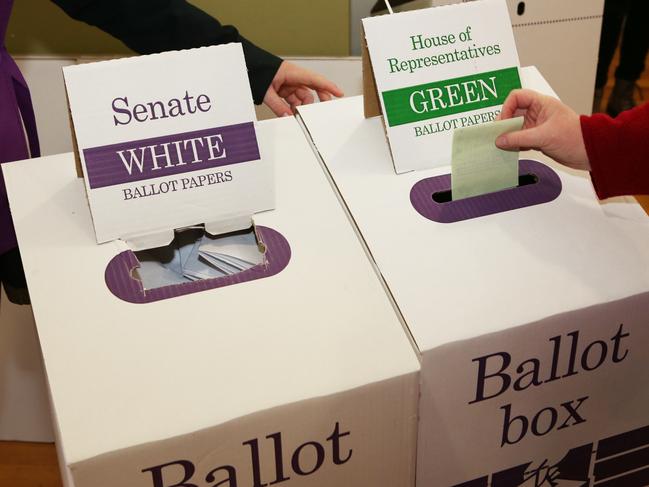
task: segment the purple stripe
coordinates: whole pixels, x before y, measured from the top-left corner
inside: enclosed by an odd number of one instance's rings
[[[449,174],[422,180],[415,184],[411,190],[410,197],[413,207],[425,218],[440,223],[453,223],[494,214],[550,202],[557,198],[562,190],[562,183],[557,174],[550,168],[539,162],[531,160],[519,160],[519,176],[534,174],[538,179],[537,183],[478,196],[442,203],[436,202],[433,198],[434,194],[451,190],[451,175]]]
[[[247,123],[178,134],[87,149],[83,150],[90,189],[94,189],[190,172],[261,159],[253,121]],[[121,151],[128,164],[131,160],[131,149],[142,163],[143,171],[133,162],[130,173],[118,152]],[[158,169],[155,168],[150,146],[154,146],[156,154],[165,154],[165,148],[162,144],[167,144],[169,159],[161,158],[157,160]],[[201,139],[192,145],[191,139]],[[211,151],[209,145],[214,146]]]
[[[257,225],[256,230],[259,240],[266,248],[266,264],[261,264],[240,273],[213,279],[209,279],[169,286],[145,291],[141,282],[132,276],[131,271],[139,266],[139,262],[132,251],[123,252],[114,257],[109,263],[105,272],[105,281],[112,294],[124,301],[135,304],[144,304],[242,283],[270,277],[279,273],[287,267],[291,257],[291,247],[283,235],[273,229]]]

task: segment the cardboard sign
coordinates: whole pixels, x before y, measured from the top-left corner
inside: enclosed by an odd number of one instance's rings
[[[518,56],[505,0],[482,0],[466,4],[447,6],[364,19],[363,24],[367,43],[366,68],[371,64],[372,70],[365,69],[365,109],[367,117],[383,114],[395,169],[399,173],[450,164],[452,136],[455,129],[493,121],[510,91],[521,87]]]
[[[269,163],[262,162],[255,127],[256,120],[243,52],[239,43],[68,67],[63,69],[97,241],[101,243],[119,238],[141,242],[134,247],[152,247],[171,242],[174,229],[204,223],[209,231],[232,231],[250,226],[251,215],[274,206],[273,169]]]

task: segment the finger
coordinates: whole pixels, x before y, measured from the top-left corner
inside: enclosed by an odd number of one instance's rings
[[[322,76],[302,68],[291,71],[290,76],[287,80],[291,85],[302,85],[316,91],[327,92],[337,97],[343,97],[344,95],[343,91],[334,83]]]
[[[515,113],[509,118],[512,118],[523,117],[527,114],[527,110],[523,109],[516,109]],[[497,121],[504,120],[502,117],[502,111],[496,118],[495,120]]]
[[[286,102],[291,105],[292,109],[294,107],[301,106],[302,102],[294,92],[287,97],[285,99]]]
[[[324,102],[329,101],[333,99],[333,97],[329,92],[323,91],[318,90],[317,93],[318,97],[321,102]]]
[[[283,84],[277,91],[278,95],[282,98],[286,99],[289,96],[296,91],[295,87],[288,84]]]
[[[515,118],[523,116],[527,113],[527,110],[521,109],[517,109],[513,116],[513,118]]]
[[[280,89],[278,93],[280,97],[284,98],[288,103],[298,106],[305,104],[313,103],[314,98],[309,89],[305,88],[297,88],[290,86],[285,86]]]
[[[501,120],[511,119],[517,112],[524,111],[531,107],[536,102],[540,100],[542,96],[538,93],[531,90],[523,89],[525,90],[513,90],[504,102],[499,118]]]
[[[309,89],[305,88],[300,88],[296,90],[297,97],[298,96],[304,105],[312,104],[315,101],[313,93]]]
[[[291,109],[281,97],[275,92],[274,88],[270,87],[268,90],[264,98],[264,102],[273,112],[276,116],[281,117],[291,115],[293,115],[293,111]]]
[[[535,128],[511,132],[498,137],[496,141],[496,146],[501,149],[505,150],[516,151],[523,149],[529,150],[530,149],[543,150],[543,143],[544,139],[542,130],[539,127]]]

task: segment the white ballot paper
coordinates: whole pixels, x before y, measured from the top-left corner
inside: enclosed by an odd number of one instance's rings
[[[220,260],[240,270],[246,269],[263,262],[263,255],[260,251],[255,236],[253,232],[243,233],[220,238],[212,238],[205,236],[199,250],[201,254],[210,257]]]
[[[518,162],[519,151],[505,151],[496,147],[495,142],[498,137],[506,133],[521,130],[524,122],[523,116],[516,118],[457,129],[453,135],[452,160],[451,164],[452,182],[452,199],[457,200],[480,195],[518,186],[519,173]]]
[[[255,234],[252,230],[216,237],[205,234],[202,229],[190,229],[178,233],[171,246],[137,252],[136,256],[140,262],[140,267],[137,271],[137,276],[142,282],[145,290],[149,290],[198,280],[218,278],[239,273],[263,263],[265,255],[260,251]]]
[[[154,260],[140,260],[140,266],[137,270],[136,277],[142,281],[145,290],[149,290],[167,286],[185,283],[191,281],[182,275],[170,269],[168,265]]]

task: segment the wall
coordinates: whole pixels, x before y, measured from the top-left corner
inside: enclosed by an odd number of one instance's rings
[[[244,35],[265,48],[280,55],[321,56],[344,56],[349,54],[349,0],[331,0],[318,2],[298,0],[191,0],[194,4],[215,16],[224,23],[236,25]],[[16,0],[6,39],[7,47],[12,54],[28,55],[82,55],[125,54],[130,52],[123,44],[97,29],[68,18],[61,9],[48,0]]]
[[[350,27],[351,32],[350,37],[351,54],[357,56],[361,56],[361,19],[369,16],[372,8],[376,4],[376,0],[350,0],[351,5],[350,20],[351,20]]]

